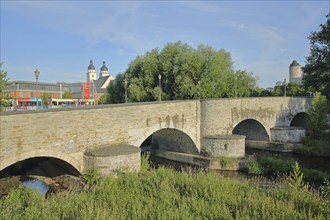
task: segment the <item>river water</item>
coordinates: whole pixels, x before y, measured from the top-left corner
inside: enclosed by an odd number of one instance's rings
[[[44,195],[46,195],[46,194],[50,188],[47,184],[40,180],[36,179],[32,179],[30,180],[29,180],[22,182],[22,185],[27,188],[33,189],[35,191],[39,192]]]

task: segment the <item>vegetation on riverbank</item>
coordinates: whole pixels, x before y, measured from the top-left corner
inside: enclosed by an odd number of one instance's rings
[[[275,158],[270,156],[261,156],[254,159],[249,160],[247,163],[247,172],[248,174],[257,175],[288,175],[294,171],[293,169],[295,166],[295,161],[291,160],[284,160],[279,158]],[[326,179],[330,179],[330,175],[329,173],[318,170],[312,169],[301,169],[304,174],[304,181],[306,181],[314,183],[321,183]]]
[[[0,219],[329,219],[330,215],[329,196],[330,189],[329,184],[323,187],[322,197],[318,192],[312,191],[301,181],[299,165],[288,180],[282,181],[267,182],[262,178],[253,178],[249,180],[223,177],[211,172],[193,171],[180,172],[172,169],[163,167],[149,170],[145,163],[142,170],[139,174],[122,171],[117,176],[98,177],[96,173],[89,173],[86,178],[91,180],[92,187],[87,187],[83,192],[68,192],[67,194],[55,195],[47,199],[35,192],[28,189],[20,189],[11,191],[6,197],[0,200]]]
[[[300,154],[321,156],[326,157],[330,157],[330,127],[328,121],[327,114],[329,110],[326,98],[318,92],[314,94],[312,103],[312,107],[308,110],[307,125],[307,135],[302,140],[303,147],[301,148],[295,149],[295,152]]]
[[[307,137],[303,139],[302,144],[303,142],[303,147],[301,148],[296,149],[295,152],[307,155],[313,155],[317,156],[330,157],[330,133],[326,133],[328,134],[324,134],[318,139],[314,139]]]

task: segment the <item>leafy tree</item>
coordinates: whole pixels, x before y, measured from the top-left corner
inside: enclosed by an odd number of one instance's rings
[[[272,87],[266,89],[258,87],[257,85],[256,87],[252,89],[250,96],[253,97],[266,97],[273,96],[273,88],[270,88]]]
[[[43,105],[46,106],[50,105],[49,104],[48,96],[49,98],[50,94],[48,93],[43,93],[41,97]]]
[[[306,64],[303,70],[305,74],[304,77],[304,84],[306,88],[311,90],[311,92],[316,91],[320,91],[330,99],[330,12],[326,17],[327,19],[325,23],[320,25],[320,30],[317,32],[312,32],[308,38],[310,41],[310,53],[306,60]]]
[[[284,83],[280,81],[278,81],[275,86],[274,89],[273,96],[284,96]]]
[[[287,95],[290,96],[305,96],[306,94],[305,89],[303,85],[299,85],[295,83],[290,82],[287,86]]]
[[[111,80],[110,83],[107,88],[107,92],[109,96],[109,103],[121,103],[125,102],[125,78],[124,74],[120,73],[119,73],[114,80]]]
[[[105,104],[109,103],[109,97],[108,93],[104,93],[104,95],[103,93],[98,102],[98,104]]]
[[[72,92],[68,91],[65,91],[63,94],[62,98],[65,99],[73,99],[73,95]]]
[[[4,92],[4,90],[9,83],[8,84],[9,78],[7,78],[7,73],[6,71],[2,69],[2,63],[0,63],[0,109],[1,111],[5,108],[9,106],[10,106],[10,102],[8,100],[8,94]]]
[[[235,96],[238,97],[243,97],[250,96],[250,92],[256,87],[256,82],[257,78],[252,75],[254,74],[250,73],[247,73],[246,70],[242,71],[243,70],[239,70],[234,73],[234,75],[235,81],[233,87],[234,85],[235,91]]]
[[[315,139],[320,137],[322,134],[327,125],[327,118],[326,120],[328,109],[327,102],[325,96],[320,96],[322,95],[318,92],[314,93],[313,102],[312,100],[312,105],[308,113],[309,113],[308,122],[308,129],[309,127],[311,133],[311,137]]]
[[[124,98],[125,88],[123,75],[125,75],[128,85],[128,98],[130,102],[151,101],[159,100],[159,94],[161,91],[162,100],[177,100],[198,98],[200,93],[201,98],[235,97],[234,84],[235,84],[236,91],[239,96],[248,96],[250,92],[255,86],[256,78],[252,76],[252,73],[248,73],[244,70],[234,71],[230,53],[223,49],[217,50],[205,45],[199,45],[196,49],[190,46],[180,42],[170,43],[166,44],[162,50],[156,48],[138,57],[130,63],[125,73],[117,75],[115,82],[109,84],[108,91],[112,103],[124,102]],[[158,80],[161,75],[161,82]],[[159,87],[159,83],[161,83],[161,88]]]

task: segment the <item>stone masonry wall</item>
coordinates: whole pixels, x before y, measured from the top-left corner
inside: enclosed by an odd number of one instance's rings
[[[83,157],[85,151],[105,145],[109,146],[120,144],[126,144],[140,147],[144,140],[156,131],[166,128],[176,129],[188,135],[195,144],[197,150],[201,152],[201,138],[220,135],[230,135],[237,124],[246,119],[255,119],[263,125],[270,136],[270,128],[278,126],[289,126],[292,119],[298,112],[307,112],[311,100],[304,98],[278,97],[268,97],[266,98],[254,98],[199,100],[164,102],[140,103],[110,105],[48,110],[19,112],[1,112],[0,119],[1,126],[0,135],[0,170],[19,161],[32,157],[43,156],[59,158],[71,164],[81,173],[84,169]]]
[[[37,156],[52,156],[66,161],[74,166],[78,170],[82,172],[84,168],[83,157],[85,151],[91,149],[104,145],[128,144],[139,147],[147,137],[156,131],[165,128],[173,128],[181,131],[187,134],[194,142],[199,149],[200,145],[200,122],[199,101],[181,101],[179,102],[158,102],[138,104],[125,104],[62,109],[44,110],[36,112],[25,112],[7,113],[1,112],[0,165],[0,170],[18,161]]]
[[[233,129],[241,122],[247,119],[253,119],[261,123],[265,128],[270,138],[270,128],[278,126],[289,126],[295,115],[301,112],[307,112],[311,104],[311,100],[303,97],[298,98],[290,97],[266,97],[264,98],[251,98],[229,99],[221,99],[203,100],[201,104],[201,137],[232,134]]]

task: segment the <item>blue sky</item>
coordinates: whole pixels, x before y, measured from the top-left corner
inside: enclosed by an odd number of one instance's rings
[[[141,55],[154,48],[162,49],[166,43],[180,41],[196,47],[201,43],[217,49],[223,48],[231,53],[235,69],[242,69],[252,73],[259,78],[257,84],[262,87],[273,87],[278,80],[288,79],[288,66],[295,58],[301,65],[305,65],[305,57],[309,55],[309,42],[307,38],[311,31],[319,31],[319,25],[325,23],[330,6],[329,0],[320,1],[172,1],[13,1],[1,0],[1,40],[0,59],[11,80],[20,80],[35,81],[34,71],[37,67],[41,73],[38,81],[47,82],[81,82],[86,80],[86,74],[89,61],[93,60],[98,74],[104,60],[112,75],[125,71],[128,65],[136,56]]]

